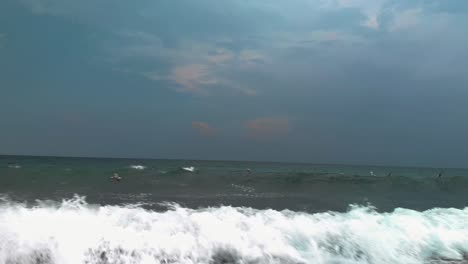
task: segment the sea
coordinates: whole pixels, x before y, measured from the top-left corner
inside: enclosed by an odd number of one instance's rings
[[[402,263],[468,263],[468,169],[420,168],[225,161],[77,158],[14,156],[0,156],[0,264],[72,264],[203,263],[216,264],[227,263],[252,264],[275,263],[296,264],[317,263],[321,264]],[[119,182],[110,178],[115,174],[122,178]]]

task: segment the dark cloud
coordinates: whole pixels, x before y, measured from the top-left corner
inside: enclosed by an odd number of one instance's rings
[[[468,131],[463,115],[468,109],[463,99],[467,97],[468,67],[467,3],[458,1],[441,1],[337,0],[274,2],[256,0],[252,1],[157,1],[145,0],[132,3],[122,0],[82,1],[60,0],[5,0],[0,2],[0,118],[3,123],[0,132],[0,144],[6,153],[160,157],[298,160],[316,162],[341,162],[444,166],[463,166],[468,146],[464,136]],[[193,120],[211,120],[209,124]],[[190,123],[197,134],[186,127]]]

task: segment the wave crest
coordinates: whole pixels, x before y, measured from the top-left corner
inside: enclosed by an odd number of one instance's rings
[[[131,165],[130,168],[138,170],[144,170],[146,167],[147,166],[139,165]]]
[[[190,209],[169,203],[165,204],[168,210],[164,212],[149,211],[137,206],[100,206],[87,204],[84,197],[75,196],[75,198],[58,203],[38,201],[37,205],[31,207],[18,203],[0,201],[0,263],[195,263],[422,263],[467,260],[468,244],[468,209],[439,208],[421,212],[399,208],[390,213],[378,213],[374,208],[366,206],[352,206],[347,213],[328,212],[312,214],[289,211],[261,210],[225,206],[199,209]]]

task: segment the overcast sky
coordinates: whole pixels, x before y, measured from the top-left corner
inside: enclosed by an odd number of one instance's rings
[[[296,0],[292,1],[234,0],[139,0],[0,0],[0,153],[6,154],[250,160],[295,161],[303,162],[426,166],[441,167],[468,167],[468,0],[396,0]]]

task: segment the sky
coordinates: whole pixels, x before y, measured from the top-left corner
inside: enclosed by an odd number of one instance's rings
[[[135,0],[1,0],[0,7],[0,154],[188,159],[243,160],[440,167],[468,167],[468,0],[296,0],[292,1],[234,0]]]

